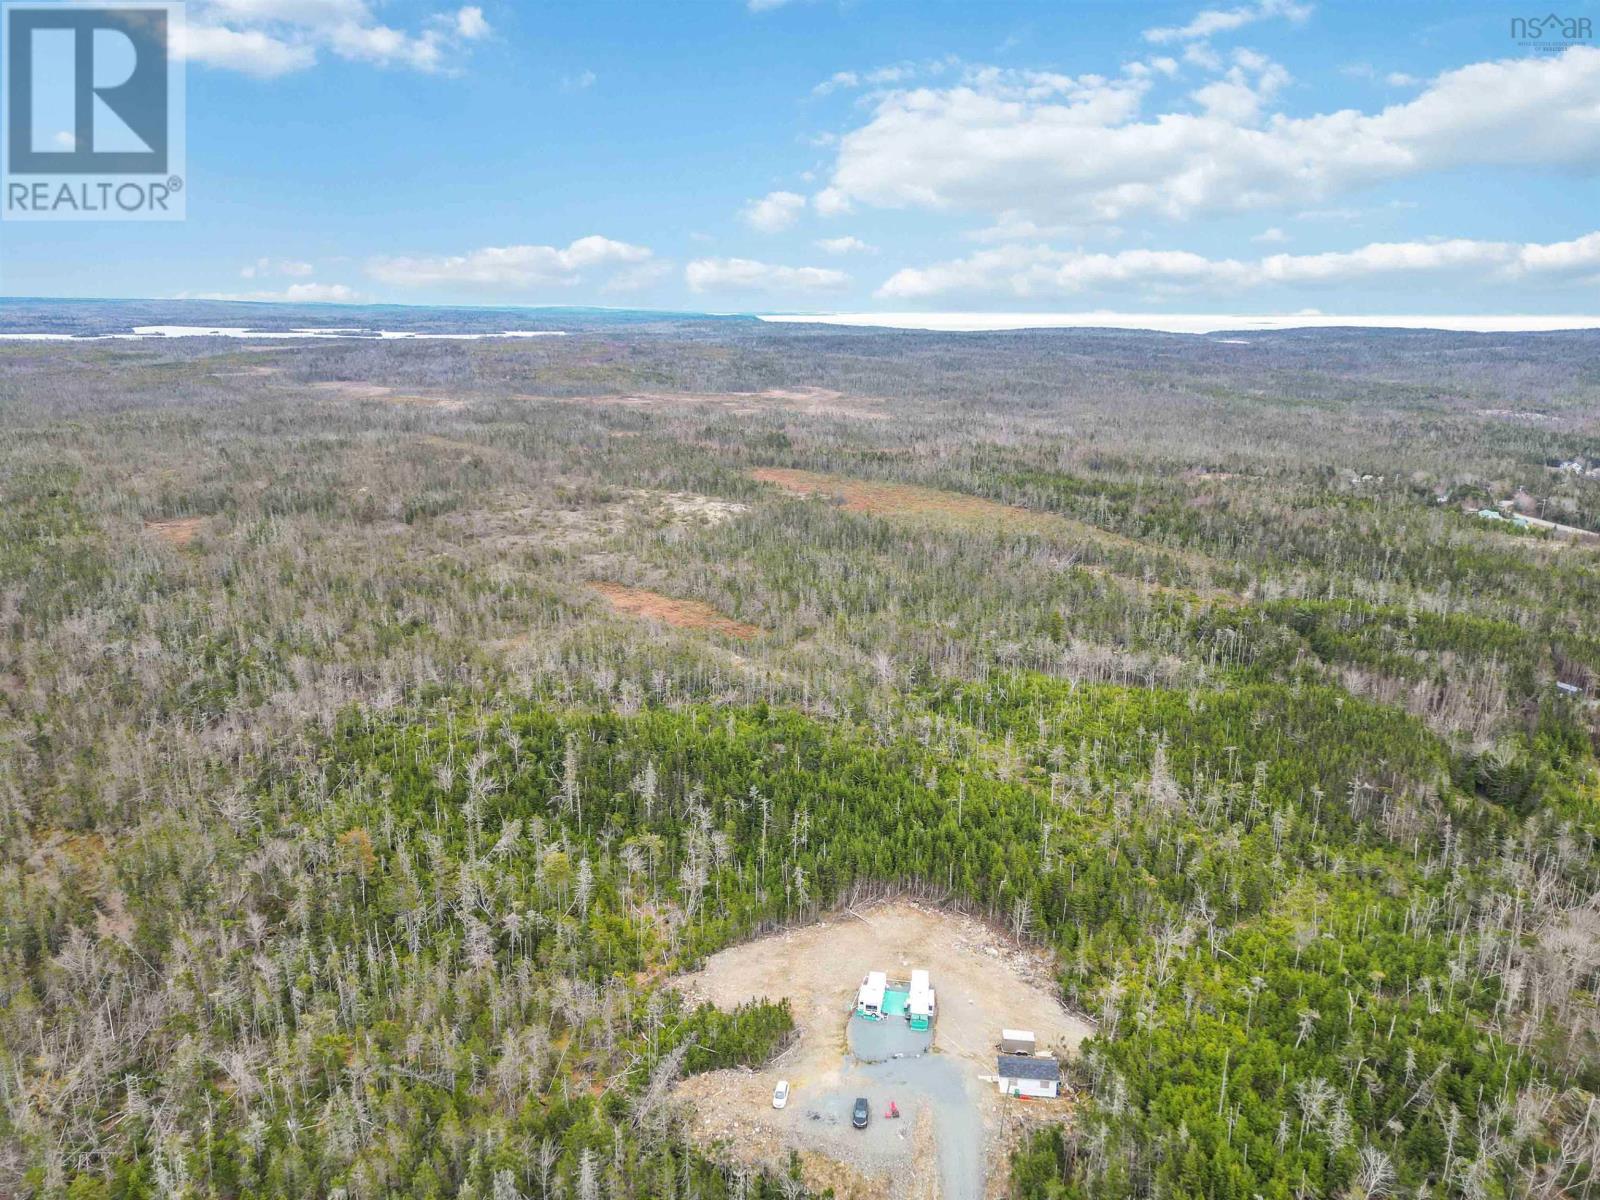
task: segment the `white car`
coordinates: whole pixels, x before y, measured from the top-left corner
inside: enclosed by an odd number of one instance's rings
[[[773,1092],[772,1104],[775,1109],[782,1109],[786,1106],[790,1093],[790,1086],[788,1080],[779,1080]]]

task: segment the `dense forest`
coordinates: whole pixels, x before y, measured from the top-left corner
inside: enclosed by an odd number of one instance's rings
[[[1600,1156],[1600,535],[1600,387],[1600,339],[1588,334],[1252,333],[1249,340],[1101,333],[942,335],[589,315],[561,337],[514,343],[2,343],[0,355],[0,1196],[87,1197],[796,1198],[806,1191],[796,1162],[753,1172],[690,1140],[672,1086],[685,1075],[772,1059],[795,1029],[783,1002],[725,1011],[684,1001],[671,980],[720,949],[868,896],[907,895],[969,913],[1053,958],[1059,995],[1096,1029],[1067,1071],[1075,1102],[1016,1147],[1008,1187],[1019,1198],[1586,1197]],[[1484,509],[1560,521],[1567,533],[1483,518]],[[99,330],[115,311],[54,313],[64,327]]]

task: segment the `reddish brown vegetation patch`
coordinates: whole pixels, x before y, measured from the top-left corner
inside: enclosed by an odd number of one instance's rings
[[[358,381],[321,381],[310,384],[312,389],[346,398],[360,400],[376,400],[391,404],[435,408],[451,412],[460,411],[466,407],[466,401],[457,398],[411,393],[398,393],[393,387]]]
[[[752,478],[801,495],[819,495],[838,498],[844,511],[865,513],[905,520],[922,520],[969,527],[1001,527],[1087,541],[1106,548],[1172,558],[1200,571],[1212,565],[1204,556],[1191,551],[1152,547],[1138,541],[1060,514],[1041,512],[980,497],[909,484],[849,479],[800,469],[780,468],[758,468],[748,472]],[[1211,596],[1222,594],[1203,584],[1196,589],[1199,594]]]
[[[145,522],[146,531],[153,534],[174,547],[183,548],[189,545],[202,527],[203,517],[189,517]]]
[[[590,585],[605,598],[614,610],[680,628],[703,629],[742,639],[753,637],[763,632],[760,627],[730,618],[708,605],[697,601],[672,598],[653,591],[606,582],[595,582]]]
[[[555,400],[565,403],[605,405],[661,411],[712,406],[734,415],[757,415],[778,410],[813,416],[883,420],[889,417],[877,399],[850,395],[835,390],[818,387],[802,387],[790,389],[769,389],[758,392],[646,392],[568,397],[526,397],[535,400]]]
[[[978,497],[907,484],[847,479],[799,469],[775,468],[757,468],[750,473],[754,479],[803,495],[817,494],[839,497],[845,510],[883,515],[925,515],[971,522],[991,522],[1038,527],[1051,518],[1019,507]]]

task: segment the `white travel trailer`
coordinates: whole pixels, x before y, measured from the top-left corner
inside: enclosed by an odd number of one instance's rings
[[[925,1030],[930,1027],[934,1016],[936,998],[926,970],[914,970],[911,976],[909,994],[907,1005],[907,1019],[912,1029]]]
[[[872,971],[865,976],[858,992],[857,1012],[863,1016],[875,1019],[882,1017],[887,980],[886,973],[881,971]]]

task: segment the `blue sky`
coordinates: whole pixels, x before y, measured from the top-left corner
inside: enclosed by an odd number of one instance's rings
[[[410,0],[192,0],[187,9],[188,220],[180,223],[10,223],[0,226],[0,293],[11,295],[274,298],[482,304],[587,304],[729,311],[901,310],[1552,313],[1600,312],[1600,39],[1521,46],[1509,28],[1517,5],[1318,3],[1289,0],[1164,4],[795,0],[434,4]],[[1600,23],[1594,4],[1567,2],[1561,13]]]

